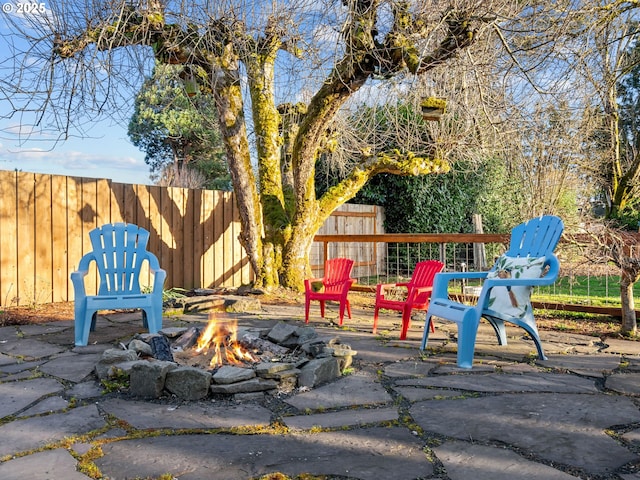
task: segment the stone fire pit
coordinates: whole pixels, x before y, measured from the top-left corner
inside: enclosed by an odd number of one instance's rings
[[[221,395],[240,400],[265,394],[289,393],[298,388],[311,388],[335,379],[351,364],[352,358],[358,352],[351,350],[350,345],[341,344],[337,337],[321,341],[313,328],[280,322],[270,329],[238,328],[232,333],[224,329],[222,336],[227,344],[233,343],[247,353],[251,360],[242,360],[232,363],[227,360],[229,345],[224,345],[218,355],[213,344],[199,351],[197,342],[202,339],[205,326],[163,329],[158,335],[139,334],[127,344],[121,344],[121,348],[106,350],[94,369],[100,381],[128,376],[130,394],[137,397],[156,398],[170,394],[185,400],[198,400]]]

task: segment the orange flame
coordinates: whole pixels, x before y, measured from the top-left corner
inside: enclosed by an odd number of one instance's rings
[[[196,347],[196,352],[208,354],[209,349],[213,346],[214,350],[214,354],[210,362],[211,367],[222,366],[225,359],[228,364],[237,364],[246,361],[254,362],[258,360],[237,342],[237,321],[219,321],[211,314],[207,326],[198,339]]]

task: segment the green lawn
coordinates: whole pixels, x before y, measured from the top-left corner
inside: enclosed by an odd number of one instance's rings
[[[540,300],[550,300],[562,303],[581,304],[600,306],[620,306],[619,276],[598,277],[576,276],[572,278],[568,277],[562,277],[557,280],[554,285],[538,288],[534,293],[534,298]],[[640,284],[634,285],[634,298],[640,298]]]
[[[561,277],[551,286],[537,288],[532,295],[535,300],[571,304],[579,304],[597,306],[620,306],[619,276],[575,276],[573,277]],[[377,280],[382,283],[392,283],[396,281],[409,281],[405,278],[401,279],[391,278],[387,279],[372,277],[367,278],[360,278],[358,283],[364,285],[375,285]],[[634,286],[634,297],[640,299],[640,282]],[[461,291],[460,286],[450,286],[451,291],[456,292]],[[478,282],[468,281],[467,285],[471,286],[480,284]]]

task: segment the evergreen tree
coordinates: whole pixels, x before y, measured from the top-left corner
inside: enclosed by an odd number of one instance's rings
[[[128,135],[133,144],[146,153],[145,161],[150,167],[156,179],[162,180],[167,185],[230,190],[230,180],[220,133],[216,123],[217,114],[211,96],[200,95],[197,91],[187,91],[189,86],[183,66],[157,64],[151,77],[146,80],[135,101],[135,109],[128,127]],[[196,177],[202,179],[201,185],[195,185],[187,181]],[[200,175],[188,175],[198,171]]]

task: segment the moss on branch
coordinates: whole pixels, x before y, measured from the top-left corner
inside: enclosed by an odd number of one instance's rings
[[[319,201],[320,217],[328,217],[333,210],[355,196],[362,187],[375,175],[381,173],[387,173],[404,176],[414,176],[432,174],[446,173],[450,171],[450,165],[448,161],[437,157],[433,158],[417,156],[412,152],[402,152],[397,150],[387,153],[382,153],[377,156],[368,158],[352,171],[350,175],[341,182],[328,190]]]

